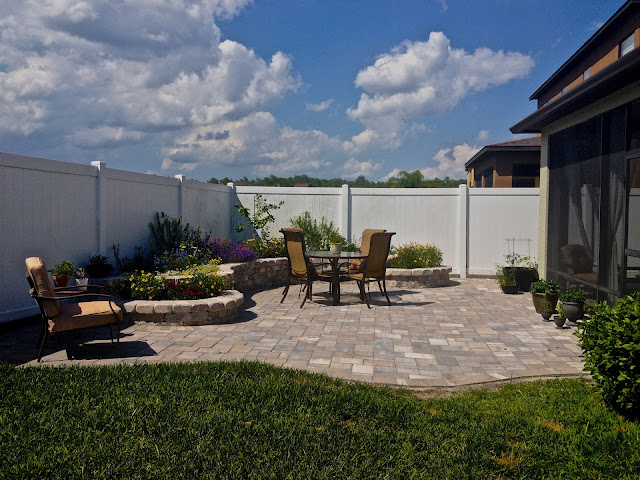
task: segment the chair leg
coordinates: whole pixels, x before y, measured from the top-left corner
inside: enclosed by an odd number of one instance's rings
[[[386,282],[384,276],[382,282],[384,289],[384,294],[387,300],[389,307],[391,304],[389,297],[387,293],[386,284]]]
[[[300,306],[300,308],[302,308],[308,298],[311,299],[312,289],[311,283],[307,280],[305,284],[307,291],[304,296],[303,300]]]
[[[116,327],[116,344],[119,358],[122,358],[122,354],[119,340],[120,334],[120,323],[118,323]],[[110,330],[111,332],[111,327]]]
[[[284,303],[283,302],[286,297],[290,287],[291,282],[290,277],[289,275],[287,278],[287,283],[284,290],[282,295],[283,295],[281,300],[280,303]]]
[[[41,358],[43,354],[44,349],[48,336],[48,331],[47,327],[45,323],[41,337],[40,347],[38,355],[37,362],[39,363],[41,362]]]
[[[370,293],[369,284],[367,284],[367,290],[369,291],[365,291],[364,280],[363,283],[363,292],[364,298],[368,308],[370,309],[371,307],[369,302],[370,298]]]

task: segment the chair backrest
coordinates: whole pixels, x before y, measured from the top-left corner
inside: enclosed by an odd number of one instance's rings
[[[387,259],[389,254],[391,238],[396,232],[380,232],[371,234],[370,244],[370,248],[364,267],[363,273],[365,278],[381,278],[385,275]]]
[[[299,228],[284,228],[279,231],[284,234],[285,247],[286,253],[290,267],[290,273],[299,276],[307,274],[307,262],[304,254],[305,250],[304,237],[303,230]]]
[[[30,294],[48,297],[55,297],[55,291],[50,279],[46,266],[42,259],[38,257],[30,257],[25,260],[26,266],[26,273],[28,282],[30,286]],[[52,318],[58,316],[60,312],[60,302],[52,298],[52,300],[35,298],[39,307],[43,313],[47,318]]]
[[[366,229],[363,230],[361,242],[360,251],[368,254],[370,250],[370,243],[372,234],[377,233],[382,233],[386,232],[386,229]]]

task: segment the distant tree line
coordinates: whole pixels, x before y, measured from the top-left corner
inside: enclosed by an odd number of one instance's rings
[[[274,175],[262,178],[258,178],[250,180],[246,176],[236,180],[227,177],[220,179],[212,178],[208,181],[211,183],[216,183],[226,184],[230,182],[248,184],[258,186],[268,186],[291,187],[297,184],[309,184],[313,187],[339,187],[343,185],[348,185],[353,188],[453,188],[466,183],[466,179],[452,179],[447,176],[443,179],[425,179],[423,175],[418,169],[412,172],[401,171],[395,176],[385,181],[372,181],[368,180],[362,175],[353,180],[346,180],[341,178],[325,179],[310,177],[307,175],[298,175],[291,177],[278,177]]]

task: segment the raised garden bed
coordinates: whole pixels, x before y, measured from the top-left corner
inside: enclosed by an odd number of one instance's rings
[[[440,267],[407,269],[391,268],[386,268],[386,282],[388,286],[395,287],[421,288],[440,287],[449,286],[450,282],[449,277],[452,267],[446,266],[438,266]]]
[[[238,316],[238,311],[244,300],[243,294],[235,290],[228,290],[225,295],[205,299],[193,300],[133,300],[124,302],[124,308],[128,318],[134,321],[138,321],[189,326],[226,323],[235,320]]]

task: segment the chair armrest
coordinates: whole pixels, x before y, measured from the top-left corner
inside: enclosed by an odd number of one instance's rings
[[[54,291],[76,290],[80,291],[85,291],[91,288],[97,289],[101,291],[102,292],[104,292],[104,285],[88,284],[86,285],[77,285],[61,287],[54,287]]]
[[[38,299],[49,300],[67,300],[76,298],[91,297],[103,297],[107,298],[111,302],[113,302],[112,295],[107,294],[91,293],[82,293],[84,294],[79,294],[60,296],[47,296],[32,294],[32,298]]]

